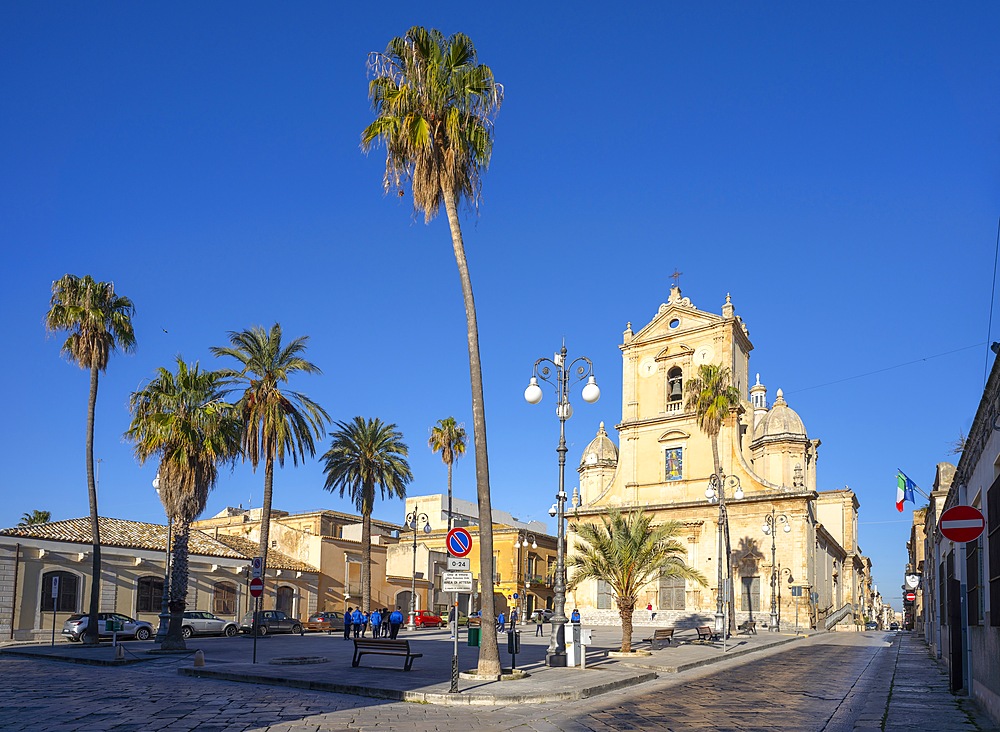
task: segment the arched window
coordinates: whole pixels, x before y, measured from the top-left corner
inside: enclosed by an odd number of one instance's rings
[[[228,582],[217,582],[213,588],[213,613],[219,616],[234,616],[236,613],[236,588],[235,584]]]
[[[163,577],[147,576],[139,578],[137,585],[136,613],[158,613],[162,608],[162,600],[164,585]]]
[[[675,366],[669,370],[667,376],[668,380],[669,392],[668,401],[671,402],[681,401],[683,398],[683,381],[681,368]]]
[[[284,612],[288,616],[292,615],[294,592],[293,588],[286,586],[278,587],[276,602],[276,610]]]
[[[76,575],[63,571],[45,572],[42,577],[42,586],[41,611],[46,612],[76,612],[79,608],[79,599],[78,595],[79,579]],[[55,599],[52,591],[54,578],[57,578],[58,585]]]

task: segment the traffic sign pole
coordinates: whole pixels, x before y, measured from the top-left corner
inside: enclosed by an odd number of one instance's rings
[[[463,558],[468,556],[472,548],[472,536],[465,528],[457,527],[449,530],[446,539],[446,545],[449,555],[449,570],[463,566]],[[452,628],[453,648],[451,681],[449,693],[458,693],[458,680],[459,676],[458,667],[458,586],[453,589],[453,600],[452,604],[453,614]],[[466,591],[471,591],[471,585],[472,575],[471,571],[451,571],[445,574],[443,580],[464,580],[466,574],[470,583]],[[464,566],[468,568],[468,560],[464,560]]]

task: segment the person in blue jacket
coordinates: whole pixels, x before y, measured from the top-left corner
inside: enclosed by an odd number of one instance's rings
[[[352,623],[352,608],[348,607],[344,615],[344,639],[346,640],[350,638],[351,629]]]
[[[571,623],[576,624],[580,624],[581,620],[581,616],[578,609],[574,608],[571,615]]]
[[[396,639],[400,628],[404,621],[403,614],[398,606],[389,616],[390,638],[392,639]]]
[[[506,622],[505,614],[501,611],[497,617],[497,626],[498,632],[502,633],[505,632],[505,628]]]
[[[352,617],[352,624],[355,638],[360,637],[364,622],[364,617],[360,607],[354,610]]]
[[[381,614],[379,610],[373,610],[370,615],[370,623],[372,631],[372,637],[377,638],[381,637]]]

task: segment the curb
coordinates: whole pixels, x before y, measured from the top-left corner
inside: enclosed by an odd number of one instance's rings
[[[127,657],[123,659],[106,659],[64,656],[56,656],[40,653],[6,648],[0,650],[0,655],[6,655],[85,665],[104,666],[121,666],[145,662],[154,659],[139,657]]]
[[[644,664],[631,661],[618,661],[621,665],[638,668],[657,670],[664,673],[680,673],[685,671],[718,663],[741,656],[761,652],[799,640],[803,640],[809,636],[800,635],[773,642],[764,646],[734,650],[726,654],[688,662],[672,666],[668,665]]]
[[[653,672],[636,674],[631,676],[568,691],[525,693],[506,695],[497,695],[479,692],[461,692],[457,694],[386,689],[330,682],[276,677],[264,675],[190,668],[179,668],[178,673],[185,676],[321,691],[388,700],[454,706],[518,704],[579,700],[653,680],[658,677]]]

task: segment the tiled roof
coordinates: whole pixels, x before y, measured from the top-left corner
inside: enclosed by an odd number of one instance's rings
[[[99,526],[101,546],[159,551],[166,550],[168,526],[106,517],[99,517]],[[37,539],[91,545],[93,542],[90,517],[38,524],[18,526],[0,530],[0,536]],[[248,560],[257,555],[258,545],[238,537],[220,537],[216,539],[201,531],[192,529],[189,540],[189,554],[194,555]],[[269,568],[298,571],[317,572],[314,568],[274,550],[269,553]]]

